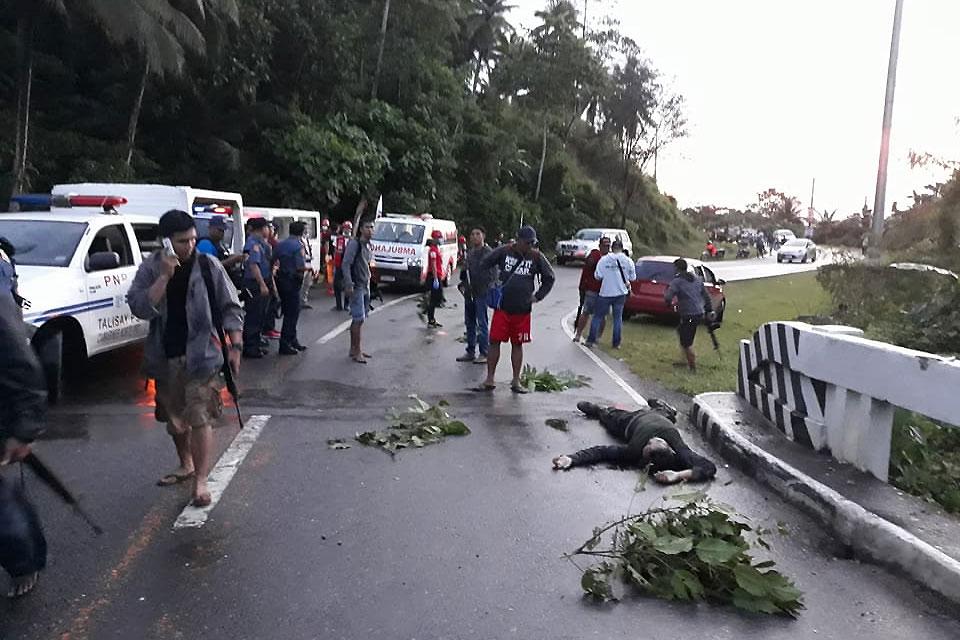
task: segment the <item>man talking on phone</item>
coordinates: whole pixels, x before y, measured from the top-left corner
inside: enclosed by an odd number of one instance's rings
[[[146,258],[139,268],[127,296],[132,314],[151,323],[144,350],[143,374],[156,381],[157,419],[165,422],[176,447],[180,466],[157,483],[163,487],[193,479],[192,504],[198,507],[208,506],[211,502],[207,481],[212,443],[212,426],[222,413],[221,400],[223,353],[212,317],[214,309],[219,309],[224,332],[229,342],[228,360],[234,376],[238,376],[242,346],[242,312],[236,291],[220,262],[196,251],[197,235],[193,217],[184,211],[170,210],[161,217],[158,228],[165,247]],[[212,300],[204,279],[206,270],[211,278]]]

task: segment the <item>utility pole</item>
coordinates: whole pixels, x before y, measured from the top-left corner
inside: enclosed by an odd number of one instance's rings
[[[808,237],[813,237],[813,230],[815,223],[815,216],[814,201],[816,177],[812,178],[811,192],[808,209],[807,226],[805,235]]]
[[[871,259],[879,259],[881,242],[884,225],[885,201],[892,115],[895,91],[900,38],[903,8],[903,0],[896,0],[888,70],[883,118],[881,144],[873,214],[872,237],[868,249],[868,254]]]
[[[371,101],[377,99],[378,95],[378,89],[382,65],[386,35],[390,11],[391,0],[385,0],[380,32],[377,58],[371,93]]]

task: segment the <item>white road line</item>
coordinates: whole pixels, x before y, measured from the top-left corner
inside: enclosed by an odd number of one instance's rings
[[[612,369],[597,355],[592,351],[580,343],[575,344],[581,350],[605,373],[633,399],[638,404],[644,406],[648,404],[645,398],[635,390],[618,374]],[[570,320],[576,315],[576,311],[572,311],[561,320],[561,326],[566,335],[572,340],[574,336],[574,332]]]
[[[352,320],[347,320],[339,325],[316,341],[315,345],[322,345],[326,344],[344,332],[350,327]],[[401,297],[374,309],[369,315],[372,315],[420,295],[418,292]]]
[[[183,510],[173,525],[173,529],[192,528],[197,528],[204,525],[210,513],[218,503],[222,495],[270,418],[270,415],[257,415],[250,418],[221,457],[209,475],[208,486],[211,496],[211,504],[206,507],[200,508],[189,505]]]

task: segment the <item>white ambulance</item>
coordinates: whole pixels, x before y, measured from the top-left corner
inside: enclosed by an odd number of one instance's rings
[[[157,220],[168,210],[177,209],[193,214],[197,221],[198,238],[207,237],[209,220],[216,216],[226,216],[228,222],[224,240],[234,253],[242,252],[244,244],[243,213],[243,200],[241,194],[182,186],[147,184],[102,183],[56,184],[52,191],[52,196],[92,196],[100,194],[111,194],[125,197],[127,201],[123,208],[123,213],[149,216]]]
[[[454,272],[458,267],[458,231],[454,221],[437,219],[428,214],[417,215],[386,214],[376,220],[371,246],[380,284],[385,285],[397,284],[420,285],[425,282],[427,271],[427,250],[426,241],[431,238],[435,229],[440,232],[440,250],[444,265],[445,276],[444,287],[456,279]]]
[[[263,218],[272,222],[277,230],[278,238],[282,240],[288,236],[290,223],[300,221],[306,224],[305,235],[308,239],[314,260],[313,268],[318,270],[321,251],[320,231],[322,219],[320,213],[316,211],[270,207],[248,206],[244,208],[244,220],[252,218]]]
[[[32,342],[46,370],[50,400],[55,402],[62,393],[65,370],[85,358],[143,340],[148,332],[148,324],[132,316],[126,300],[126,294],[144,257],[159,247],[157,217],[119,214],[125,203],[124,197],[88,195],[63,198],[53,210],[45,212],[0,213],[0,234],[14,244],[19,294],[31,304],[24,311],[24,320],[31,328]]]

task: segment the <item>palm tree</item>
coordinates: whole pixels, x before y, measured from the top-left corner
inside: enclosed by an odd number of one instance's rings
[[[476,60],[472,92],[477,93],[482,67],[490,62],[496,55],[497,48],[513,29],[504,15],[516,6],[506,4],[504,0],[471,0],[472,12],[466,19],[466,34],[470,49],[474,53]]]
[[[536,42],[541,43],[547,41],[557,41],[568,35],[575,34],[577,27],[581,26],[578,20],[578,11],[570,0],[550,0],[546,10],[536,12],[535,16],[542,20],[542,24],[534,29],[531,34]]]
[[[182,9],[180,0],[130,0],[119,4],[114,0],[76,0],[68,5],[61,0],[16,0],[17,24],[17,59],[18,95],[12,194],[21,193],[27,186],[26,171],[29,142],[29,127],[31,108],[32,68],[35,24],[44,11],[80,21],[92,19],[101,29],[104,36],[115,45],[134,44],[143,59],[140,85],[128,126],[127,165],[131,160],[137,126],[147,79],[151,73],[182,72],[188,51],[203,53],[205,40],[198,26],[189,16],[190,11],[203,18],[211,11],[236,21],[238,13],[236,0],[197,0],[186,4],[190,9]]]

